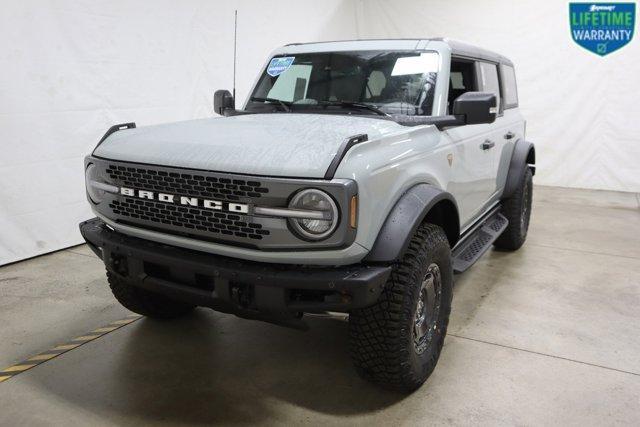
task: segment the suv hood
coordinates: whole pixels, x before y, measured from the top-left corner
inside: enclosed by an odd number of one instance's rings
[[[351,136],[358,134],[367,134],[370,140],[406,129],[393,121],[373,118],[341,115],[277,113],[243,115],[195,120],[117,131],[95,149],[94,155],[107,159],[224,172],[270,176],[322,178],[341,145]]]

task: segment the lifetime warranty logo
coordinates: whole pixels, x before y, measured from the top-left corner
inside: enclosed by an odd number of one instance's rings
[[[635,3],[570,3],[569,6],[571,31],[573,40],[584,48],[599,55],[604,56],[619,49],[629,43],[633,36],[635,24]]]

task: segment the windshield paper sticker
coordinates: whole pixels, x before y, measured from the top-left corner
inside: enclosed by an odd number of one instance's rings
[[[276,57],[271,60],[267,69],[267,74],[271,76],[275,77],[281,74],[290,68],[290,67],[294,61],[295,57]]]
[[[633,36],[635,23],[635,3],[569,3],[569,15],[572,38],[577,44],[594,53],[603,56],[621,48],[630,42]]]

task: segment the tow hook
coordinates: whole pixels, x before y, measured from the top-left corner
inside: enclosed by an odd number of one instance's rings
[[[240,307],[246,309],[250,307],[252,300],[252,289],[247,285],[232,284],[231,287],[230,297],[233,302]]]

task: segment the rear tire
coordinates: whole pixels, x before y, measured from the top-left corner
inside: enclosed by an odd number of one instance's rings
[[[153,318],[164,319],[170,319],[180,317],[192,311],[196,306],[172,300],[162,295],[145,290],[134,286],[110,271],[107,271],[107,278],[113,294],[120,304],[129,310],[141,315]]]
[[[532,171],[527,167],[521,178],[521,180],[513,195],[502,201],[502,214],[508,219],[509,223],[507,227],[497,240],[494,242],[494,246],[499,249],[511,251],[519,249],[524,243],[527,236],[530,219],[532,204]]]
[[[434,370],[444,343],[451,307],[453,277],[450,247],[444,229],[432,224],[423,224],[417,229],[402,260],[394,266],[391,275],[375,305],[352,311],[349,320],[351,355],[357,371],[365,379],[399,391],[410,392],[420,387]]]

